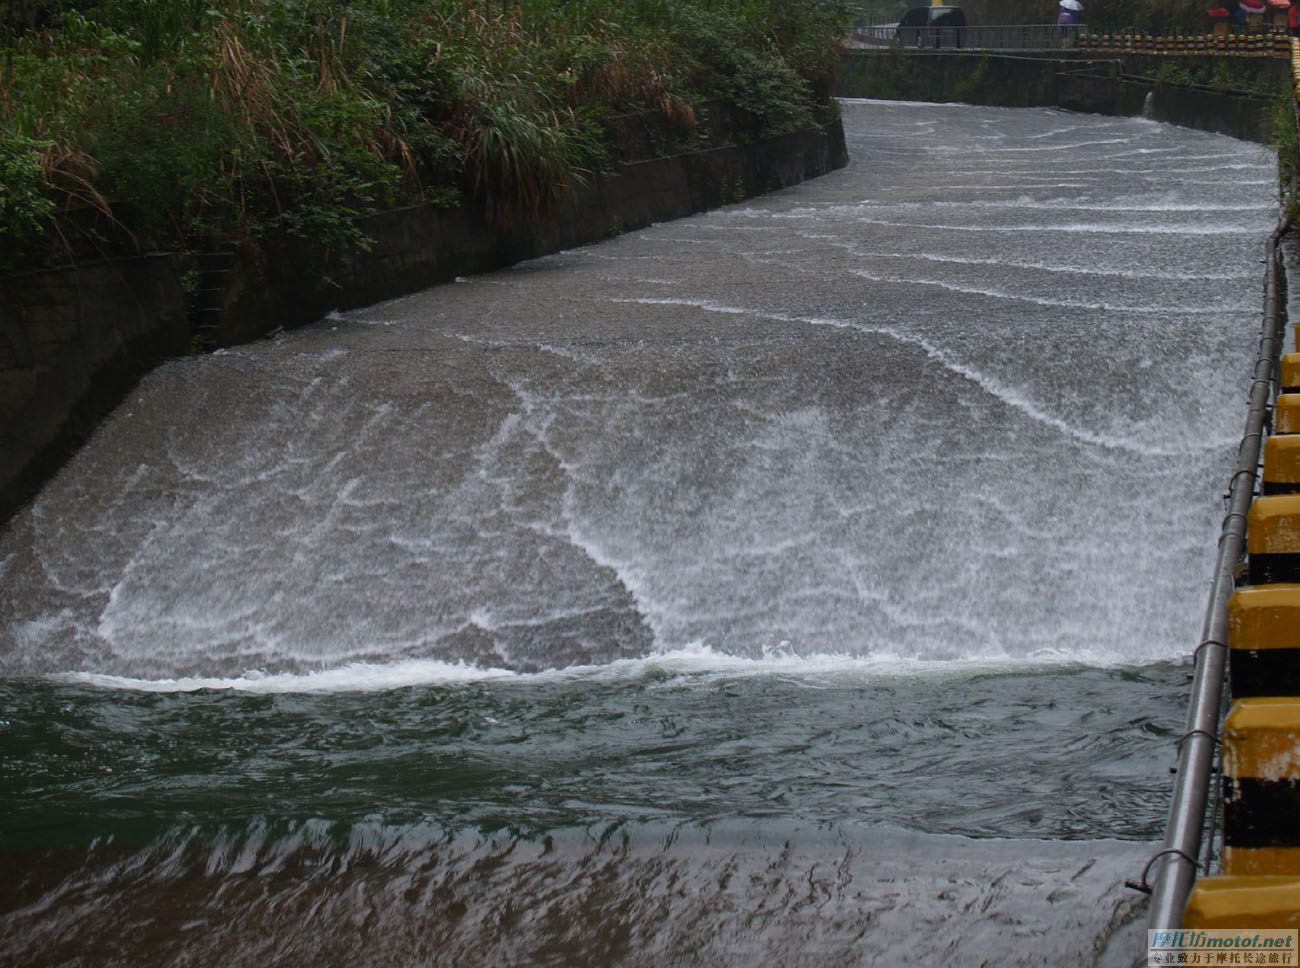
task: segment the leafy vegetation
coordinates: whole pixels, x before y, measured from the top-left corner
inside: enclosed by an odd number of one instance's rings
[[[364,245],[356,217],[400,202],[473,200],[503,225],[534,219],[576,182],[609,163],[603,118],[627,111],[654,111],[687,137],[693,136],[702,103],[724,97],[742,110],[748,136],[764,136],[806,126],[826,109],[837,57],[836,44],[853,12],[842,0],[513,0],[0,0],[0,269],[61,256],[71,224],[131,237],[137,246],[182,248],[287,230],[334,247]]]
[[[1271,114],[1272,142],[1277,154],[1280,183],[1285,186],[1284,197],[1286,213],[1292,220],[1300,217],[1300,200],[1296,194],[1300,172],[1300,137],[1297,131],[1296,101],[1290,92],[1275,98]]]
[[[1145,75],[1152,80],[1167,84],[1207,88],[1219,91],[1268,97],[1277,96],[1280,85],[1275,62],[1259,61],[1244,63],[1239,59],[1220,57],[1208,57],[1182,58],[1172,57],[1159,60],[1157,67]]]

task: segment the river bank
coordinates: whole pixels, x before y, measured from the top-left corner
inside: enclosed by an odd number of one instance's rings
[[[0,157],[6,188],[0,203],[0,402],[0,522],[8,518],[94,429],[139,377],[165,358],[239,343],[346,309],[784,187],[844,165],[843,133],[829,92],[845,15],[840,5],[641,4],[632,0],[602,0],[571,9],[531,1],[500,10],[471,1],[306,3],[294,8],[256,1],[141,6],[107,1],[83,4],[39,3],[0,13]]]
[[[566,198],[551,214],[527,227],[503,231],[474,207],[417,206],[373,215],[360,223],[374,245],[334,255],[304,240],[285,235],[229,250],[226,265],[208,284],[204,314],[196,317],[184,290],[185,260],[175,254],[153,253],[0,277],[0,404],[0,522],[6,519],[47,480],[144,373],[164,360],[201,347],[228,346],[317,319],[332,310],[349,309],[549,252],[590,242],[797,183],[843,166],[848,158],[839,120],[804,131],[730,144],[724,136],[732,119],[726,105],[714,104],[709,113],[717,119],[717,146],[670,156],[649,155],[645,132],[653,122],[623,118],[625,161]]]

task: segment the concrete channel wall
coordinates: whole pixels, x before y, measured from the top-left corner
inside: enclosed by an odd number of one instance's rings
[[[214,257],[197,304],[183,292],[181,259],[169,253],[138,254],[0,277],[0,524],[9,518],[67,459],[142,375],[165,360],[194,350],[230,345],[318,319],[331,310],[353,308],[529,258],[772,191],[833,170],[848,162],[841,122],[765,139],[746,139],[717,105],[701,143],[678,153],[662,153],[663,135],[653,121],[633,116],[615,119],[618,159],[613,171],[595,177],[539,224],[509,232],[493,225],[476,208],[437,209],[427,205],[380,213],[365,220],[363,228],[376,241],[372,251],[330,256],[302,239],[279,238]]]
[[[546,221],[528,230],[502,231],[470,208],[439,209],[423,206],[380,213],[363,221],[364,230],[377,242],[372,252],[329,258],[299,239],[283,239],[235,253],[233,278],[224,293],[218,321],[211,326],[210,340],[217,345],[228,345],[258,337],[276,326],[294,326],[315,320],[331,310],[346,310],[539,255],[590,243],[657,222],[678,218],[788,186],[847,164],[843,128],[838,120],[824,127],[743,144],[731,144],[662,157],[636,158],[576,189]]]
[[[168,357],[185,353],[190,345],[189,326],[176,261],[166,253],[88,262],[78,266],[37,271],[0,279],[0,522],[7,518],[24,496],[33,492],[137,381],[139,376]]]
[[[1150,55],[1109,55],[1059,54],[1044,56],[943,51],[911,53],[895,49],[846,52],[836,93],[842,97],[880,98],[1022,107],[1055,107],[1087,113],[1145,117],[1267,144],[1271,139],[1272,112],[1276,99],[1253,91],[1274,88],[1281,95],[1289,89],[1288,61],[1278,58],[1190,56],[1177,59],[1189,71],[1226,63],[1243,90],[1221,89],[1158,80],[1162,68],[1171,59]]]

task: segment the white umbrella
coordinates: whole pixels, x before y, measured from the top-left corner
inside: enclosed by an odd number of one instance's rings
[[[1067,10],[1078,12],[1083,9],[1083,4],[1078,0],[1060,0],[1060,6]]]

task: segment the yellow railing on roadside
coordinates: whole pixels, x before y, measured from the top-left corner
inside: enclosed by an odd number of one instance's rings
[[[1293,57],[1292,39],[1280,33],[1235,33],[1231,32],[1162,36],[1134,34],[1089,33],[1080,35],[1078,49],[1096,53],[1146,54],[1160,56],[1196,56]]]

